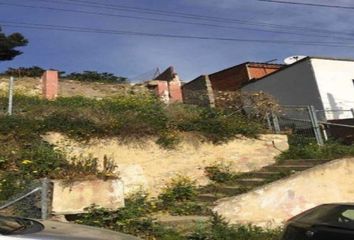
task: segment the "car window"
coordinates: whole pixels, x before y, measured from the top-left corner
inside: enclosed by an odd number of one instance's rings
[[[335,227],[342,227],[352,229],[354,229],[354,206],[338,205],[322,205],[311,210],[301,215],[294,220],[296,221],[303,222],[308,224],[319,225],[329,225]]]
[[[17,221],[13,218],[4,217],[0,217],[0,234],[8,234],[19,229],[23,228],[24,226],[21,222]]]
[[[7,235],[24,234],[28,234],[38,232],[43,230],[44,226],[40,223],[36,221],[23,218],[13,217],[0,216],[0,235]],[[1,240],[3,238],[1,237],[0,237]]]
[[[354,209],[347,209],[349,210],[345,210],[342,214],[343,217],[344,215],[344,217],[353,221],[354,221]]]

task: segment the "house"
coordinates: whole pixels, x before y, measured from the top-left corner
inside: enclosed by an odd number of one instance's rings
[[[312,105],[318,110],[324,112],[319,116],[323,120],[327,120],[353,118],[353,113],[349,110],[354,108],[354,60],[348,59],[342,59],[318,57],[307,57],[296,62],[268,75],[261,78],[252,80],[242,87],[242,92],[257,92],[262,91],[271,95],[277,100],[280,105],[296,105],[301,106],[308,105]]]
[[[154,92],[155,92],[155,94],[161,98],[163,102],[167,103],[171,103],[182,102],[182,94],[181,85],[182,85],[179,77],[177,73],[175,72],[174,67],[170,66],[163,72],[154,79],[146,82],[146,87]]]
[[[214,73],[207,75],[202,75],[191,81],[187,83],[182,86],[183,98],[184,103],[188,104],[192,104],[204,106],[213,106],[218,105],[218,100],[216,95],[215,97],[216,92],[221,91],[226,92],[231,91],[235,91],[239,90],[242,86],[252,80],[259,79],[267,75],[277,71],[285,65],[266,63],[246,62]]]

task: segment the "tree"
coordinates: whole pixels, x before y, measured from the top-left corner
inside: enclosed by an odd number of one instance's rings
[[[18,33],[14,33],[7,36],[3,33],[1,27],[0,28],[0,61],[6,61],[14,59],[17,56],[22,54],[22,52],[18,50],[15,49],[18,47],[22,47],[27,45],[28,41],[22,34]]]

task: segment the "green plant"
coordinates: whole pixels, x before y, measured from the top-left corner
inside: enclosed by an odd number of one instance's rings
[[[198,193],[197,188],[194,181],[186,177],[178,176],[172,180],[166,187],[162,193],[158,197],[158,209],[166,211],[173,215],[196,215],[198,214],[205,215],[209,214],[209,210],[205,206],[204,204],[198,203],[196,198]]]
[[[230,168],[230,165],[223,163],[218,163],[211,166],[206,167],[205,170],[206,176],[211,180],[218,183],[224,183],[231,182],[237,178],[239,174],[237,173],[232,172]]]
[[[280,230],[268,230],[258,227],[250,225],[231,225],[226,222],[223,218],[216,214],[211,217],[210,223],[210,227],[204,226],[198,229],[187,237],[188,240],[279,240],[280,236]]]
[[[335,142],[329,142],[322,146],[320,146],[315,143],[310,142],[306,144],[290,145],[289,149],[278,156],[278,160],[295,159],[334,159],[343,157],[354,156],[354,147],[352,146],[345,145]]]

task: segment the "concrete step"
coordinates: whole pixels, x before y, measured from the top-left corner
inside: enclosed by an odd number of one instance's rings
[[[252,172],[248,174],[244,174],[249,177],[262,178],[266,179],[279,174],[279,172],[277,171],[262,171],[258,172]]]
[[[266,182],[267,181],[263,178],[241,178],[234,181],[236,182],[242,186],[244,187],[245,186],[249,187],[253,186],[257,186],[262,184]]]
[[[199,194],[197,197],[198,200],[202,202],[208,203],[212,203],[216,201],[221,198],[226,197],[228,196],[218,194],[208,193],[202,193],[204,194]]]
[[[312,166],[326,163],[330,160],[283,160],[285,161],[281,161],[275,165],[314,165]]]
[[[242,186],[234,185],[236,186],[230,185],[232,186],[224,186],[217,189],[217,193],[223,194],[229,196],[234,196],[248,191],[252,189],[251,188]]]
[[[272,165],[270,166],[264,167],[263,170],[272,171],[284,172],[289,171],[301,171],[314,167],[314,165]]]

